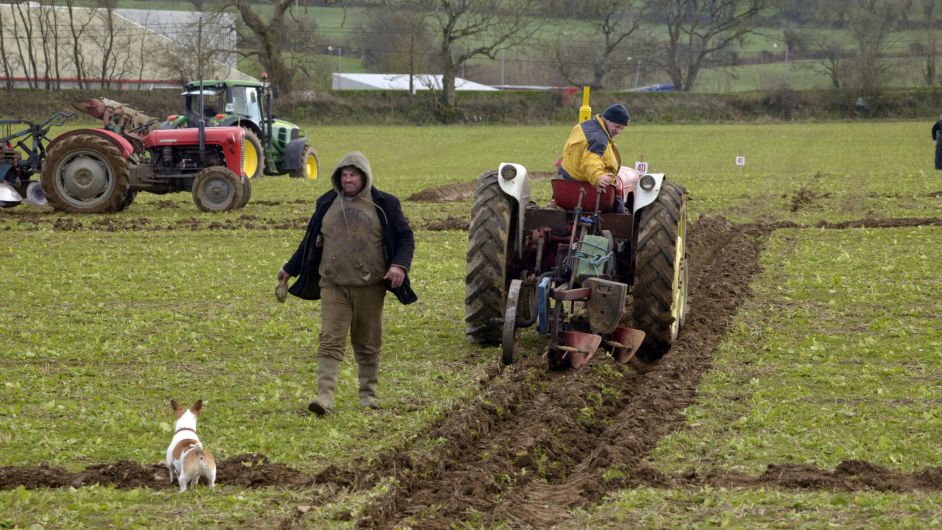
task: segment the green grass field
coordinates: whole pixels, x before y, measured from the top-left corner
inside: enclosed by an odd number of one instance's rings
[[[321,161],[322,178],[312,182],[269,176],[255,182],[252,200],[244,210],[214,215],[198,212],[188,194],[141,195],[127,211],[111,215],[69,215],[30,205],[0,211],[0,466],[58,465],[73,470],[111,461],[160,462],[172,432],[171,396],[185,403],[204,399],[199,435],[220,458],[255,452],[309,474],[408,444],[459,403],[475,397],[483,373],[497,362],[497,350],[474,347],[464,339],[463,312],[466,232],[426,230],[433,220],[470,218],[470,199],[444,203],[402,202],[416,232],[417,248],[412,277],[421,301],[411,306],[387,303],[380,394],[384,408],[367,414],[357,407],[353,356],[343,365],[336,413],[321,420],[303,412],[314,391],[319,304],[290,299],[284,306],[274,299],[275,273],[296,247],[316,197],[328,189],[327,176],[343,154],[356,148],[370,157],[378,186],[403,198],[429,187],[469,181],[503,161],[521,162],[533,171],[550,171],[567,130],[555,127],[321,127],[307,124]],[[687,188],[692,219],[720,214],[737,223],[791,221],[805,227],[774,230],[761,258],[763,269],[702,381],[683,428],[666,436],[647,459],[652,467],[668,475],[714,470],[758,474],[769,464],[801,463],[831,469],[843,460],[860,459],[907,474],[942,465],[939,436],[942,431],[942,304],[942,227],[929,225],[878,229],[817,229],[816,223],[865,219],[940,218],[942,178],[933,168],[927,122],[664,126],[632,125],[617,140],[625,162],[642,158]],[[364,504],[387,490],[382,480],[375,488],[350,492],[330,486],[245,488],[220,482],[215,492],[96,487],[0,490],[0,528],[156,528],[198,525],[225,528],[266,528],[288,521],[305,528],[351,528]],[[925,528],[942,526],[941,491],[903,492],[643,487],[615,492],[599,505],[575,511],[562,528],[681,527],[792,528],[856,527]],[[549,200],[548,180],[534,181],[535,199]],[[746,156],[746,166],[736,167],[735,156]]]

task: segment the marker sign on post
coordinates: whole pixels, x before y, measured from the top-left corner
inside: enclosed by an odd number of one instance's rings
[[[739,166],[744,166],[745,164],[745,157],[743,156],[737,156],[735,160],[736,165]]]
[[[641,173],[646,173],[648,169],[648,164],[645,162],[641,161],[637,161],[634,166],[635,170]]]

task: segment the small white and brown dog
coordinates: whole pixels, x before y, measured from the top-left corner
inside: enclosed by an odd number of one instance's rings
[[[172,483],[176,474],[180,487],[180,492],[186,491],[188,485],[195,487],[200,477],[206,477],[210,490],[214,488],[216,473],[215,461],[211,453],[202,446],[196,433],[197,418],[202,408],[202,400],[198,400],[191,408],[187,409],[180,406],[176,400],[171,400],[171,405],[176,416],[175,432],[166,454],[166,463]]]

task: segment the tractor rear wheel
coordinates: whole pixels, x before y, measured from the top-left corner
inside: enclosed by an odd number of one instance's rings
[[[687,310],[686,211],[685,190],[678,185],[665,181],[656,200],[641,211],[636,249],[634,294],[632,304],[634,326],[647,334],[637,356],[648,362],[656,361],[667,353],[678,336],[685,319]]]
[[[53,145],[48,151],[41,177],[42,188],[50,205],[57,210],[78,213],[99,213],[120,211],[124,208],[129,191],[129,162],[115,145],[105,138],[94,134],[76,134]]]
[[[244,132],[243,149],[244,149],[243,160],[243,172],[249,179],[261,177],[263,173],[264,165],[264,149],[258,136],[251,129],[243,128]]]
[[[512,279],[509,275],[509,262],[513,249],[511,230],[514,206],[513,200],[504,194],[497,181],[497,171],[489,171],[480,176],[475,194],[468,240],[465,308],[466,312],[466,333],[473,342],[491,345],[501,344],[503,330],[502,324],[509,284]]]
[[[200,171],[193,182],[192,193],[194,202],[201,211],[216,212],[232,210],[238,207],[243,198],[244,193],[241,178],[225,166],[213,166]]]
[[[319,168],[319,162],[315,150],[310,144],[306,144],[301,155],[301,163],[300,168],[289,171],[289,176],[292,178],[305,178],[313,180],[318,178]]]

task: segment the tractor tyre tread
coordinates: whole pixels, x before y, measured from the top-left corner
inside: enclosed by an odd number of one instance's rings
[[[309,178],[306,169],[307,167],[307,159],[309,155],[314,157],[315,165],[315,172],[314,177],[309,177],[312,178],[317,178],[319,171],[319,159],[312,145],[306,143],[301,155],[301,167],[289,171],[289,178]]]
[[[668,352],[674,340],[671,329],[673,321],[672,311],[674,270],[679,222],[686,222],[685,190],[681,186],[665,181],[656,200],[641,211],[637,238],[634,294],[632,302],[633,321],[635,327],[644,331],[646,336],[637,356],[648,362],[656,361]],[[681,324],[685,315],[680,315]],[[684,265],[685,257],[681,260]]]
[[[249,175],[247,171],[245,176],[250,179],[262,177],[265,164],[265,156],[264,147],[258,135],[251,129],[247,127],[243,127],[245,143],[250,143],[256,151],[256,168],[253,174]],[[245,169],[243,165],[243,170]]]
[[[128,204],[127,199],[130,187],[130,177],[129,162],[115,145],[105,138],[92,134],[77,134],[54,144],[47,153],[41,177],[41,185],[48,202],[55,210],[76,213],[104,213],[122,211]],[[114,184],[108,195],[88,206],[79,206],[64,198],[55,182],[56,176],[52,174],[61,160],[72,152],[79,149],[93,151],[99,154],[104,162],[110,164],[113,174]]]
[[[234,209],[240,209],[245,207],[249,203],[252,193],[252,180],[246,177],[243,181],[242,191],[242,195],[240,200]]]
[[[240,182],[241,178],[225,166],[211,166],[200,171],[195,178],[192,187],[191,191],[194,203],[201,211],[208,212],[221,212],[234,210],[238,208],[243,199],[244,193],[244,189]],[[214,177],[228,180],[232,190],[232,196],[228,202],[220,207],[215,206],[204,199],[203,195],[204,191],[203,187],[208,180]]]
[[[508,264],[511,247],[510,241],[513,210],[513,201],[503,193],[497,181],[497,171],[489,171],[479,177],[472,210],[473,216],[470,224],[468,241],[465,308],[466,312],[466,333],[470,340],[479,344],[494,345],[500,344],[502,339],[502,325],[493,324],[503,318],[509,281],[508,274]]]

